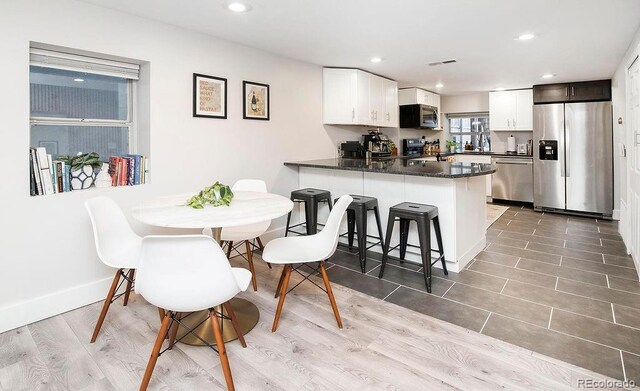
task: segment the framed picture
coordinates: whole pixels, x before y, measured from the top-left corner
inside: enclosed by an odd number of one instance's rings
[[[269,85],[265,84],[243,81],[243,119],[265,120],[269,120],[270,113],[269,108]]]
[[[216,118],[227,119],[227,79],[193,73],[193,117],[199,117]]]

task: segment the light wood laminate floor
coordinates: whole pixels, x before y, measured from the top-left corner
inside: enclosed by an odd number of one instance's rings
[[[491,390],[496,389],[521,390],[559,390],[577,388],[579,379],[608,379],[603,376],[431,317],[335,284],[334,290],[344,323],[344,330],[337,329],[326,294],[307,282],[287,296],[278,331],[272,334],[271,328],[276,302],[272,295],[280,272],[279,266],[270,271],[258,258],[257,263],[259,291],[240,294],[258,305],[261,315],[259,323],[246,337],[248,347],[244,350],[237,341],[227,343],[227,349],[237,390]],[[157,310],[134,293],[127,308],[118,301],[112,306],[96,343],[88,343],[102,303],[95,304],[1,334],[0,339],[0,390],[136,390],[139,386],[159,324]],[[154,390],[183,390],[224,389],[224,380],[217,355],[208,348],[179,345],[159,358],[150,386]],[[244,265],[238,256],[231,263]],[[292,275],[292,284],[300,279]]]

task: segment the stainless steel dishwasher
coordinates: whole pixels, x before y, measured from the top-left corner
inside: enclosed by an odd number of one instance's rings
[[[492,163],[496,170],[492,177],[492,198],[512,201],[533,202],[533,161],[532,157],[523,156],[519,157],[492,157]]]

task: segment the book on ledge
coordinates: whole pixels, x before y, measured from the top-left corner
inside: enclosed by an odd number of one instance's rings
[[[147,170],[148,160],[145,156],[137,154],[127,154],[120,156],[111,156],[109,159],[109,173],[112,179],[112,186],[133,186],[147,183],[148,168]]]

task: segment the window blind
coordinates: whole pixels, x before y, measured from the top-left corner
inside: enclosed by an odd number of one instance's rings
[[[42,49],[30,48],[30,65],[34,66],[59,69],[103,75],[135,80],[139,80],[139,74],[140,66],[136,64],[78,55]]]

